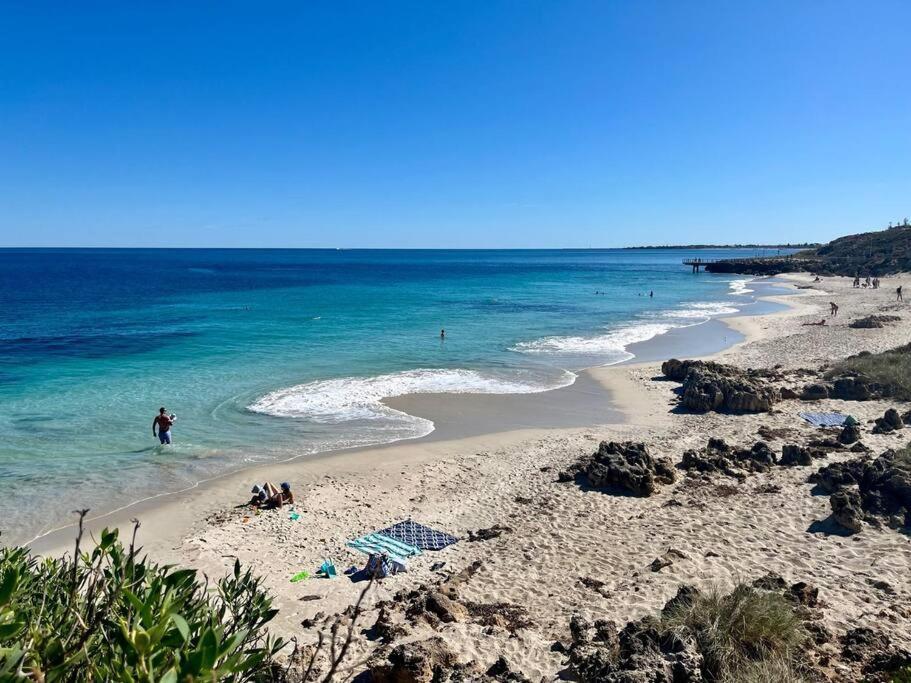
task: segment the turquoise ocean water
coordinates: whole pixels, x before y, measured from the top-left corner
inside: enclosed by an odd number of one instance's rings
[[[434,424],[384,407],[381,398],[427,392],[521,393],[545,391],[572,383],[575,369],[628,360],[627,346],[673,329],[744,309],[752,300],[748,280],[731,276],[693,275],[680,261],[690,255],[705,259],[756,254],[733,250],[432,251],[286,250],[0,250],[0,477],[7,486],[0,505],[4,541],[22,541],[66,521],[75,507],[104,511],[159,492],[177,490],[225,470],[261,462],[426,435]],[[178,415],[172,447],[162,447],[152,438],[151,421],[161,405]]]

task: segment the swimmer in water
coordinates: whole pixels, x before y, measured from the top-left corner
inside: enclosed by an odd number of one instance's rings
[[[177,418],[172,414],[168,414],[165,407],[160,407],[159,415],[154,418],[152,428],[152,435],[159,438],[160,444],[165,445],[171,444],[171,428]]]
[[[445,339],[445,329],[441,329],[440,335],[440,339],[443,340]]]

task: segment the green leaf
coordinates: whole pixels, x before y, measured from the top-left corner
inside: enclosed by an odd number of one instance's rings
[[[200,663],[203,669],[211,669],[215,662],[218,646],[218,640],[215,632],[212,627],[208,627],[203,633],[198,648],[197,648],[201,656]]]
[[[19,582],[19,573],[17,568],[11,568],[4,573],[0,585],[0,606],[4,606],[8,604],[12,595],[16,588]]]
[[[9,639],[17,635],[25,627],[25,623],[21,621],[16,621],[10,623],[0,624],[0,640],[4,640]]]
[[[177,683],[178,678],[178,674],[176,668],[171,668],[159,679],[159,683]]]
[[[188,622],[180,615],[175,613],[170,615],[170,617],[180,633],[184,641],[189,641],[190,633],[190,628]]]

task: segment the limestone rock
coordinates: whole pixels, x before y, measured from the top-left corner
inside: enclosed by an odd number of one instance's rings
[[[780,391],[766,381],[775,374],[769,371],[743,370],[737,367],[708,361],[702,361],[670,359],[662,364],[662,371],[668,378],[682,383],[681,405],[687,409],[696,412],[707,412],[712,411],[738,413],[768,412],[780,398]]]
[[[794,444],[786,444],[782,450],[782,455],[779,462],[782,466],[804,466],[812,464],[812,454],[808,448],[804,448]]]
[[[855,443],[861,438],[861,432],[858,425],[851,424],[844,426],[838,437],[838,441],[843,444],[848,445]]]
[[[433,592],[428,595],[426,599],[426,609],[437,616],[443,623],[462,622],[467,621],[469,616],[468,611],[466,607],[443,594],[438,592]]]
[[[829,386],[822,383],[813,383],[805,386],[801,394],[801,398],[804,400],[821,400],[829,398]]]
[[[428,683],[439,680],[444,680],[442,674],[457,667],[457,658],[442,638],[437,637],[426,640],[400,644],[391,651],[386,661],[371,662],[370,671],[374,683]]]
[[[890,433],[896,430],[903,429],[904,425],[904,421],[896,409],[891,408],[885,411],[883,417],[876,419],[874,429],[871,431],[875,434],[883,434]]]
[[[838,524],[854,533],[861,531],[862,527],[863,514],[862,503],[860,495],[857,491],[849,489],[842,489],[834,493],[830,498],[830,503],[833,517]]]
[[[579,460],[571,469],[575,477],[582,480],[590,486],[603,491],[609,491],[617,487],[624,489],[638,496],[649,496],[656,491],[659,484],[672,484],[676,476],[669,458],[654,458],[644,444],[631,442],[602,442],[596,452]]]
[[[856,329],[881,328],[886,324],[896,322],[901,320],[900,316],[888,315],[872,315],[857,319],[851,322],[849,326]]]

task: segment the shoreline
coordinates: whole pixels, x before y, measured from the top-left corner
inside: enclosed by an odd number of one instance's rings
[[[138,541],[154,561],[192,568],[211,579],[229,573],[235,562],[254,568],[279,610],[269,630],[310,645],[359,599],[363,586],[342,575],[344,568],[363,566],[365,556],[345,546],[346,541],[409,518],[461,539],[444,550],[410,558],[406,571],[372,585],[358,627],[389,618],[397,634],[388,640],[357,637],[352,642],[348,661],[353,673],[366,662],[383,661],[396,646],[442,638],[458,661],[489,668],[500,656],[529,680],[556,680],[567,663],[553,642],[568,643],[571,620],[608,618],[618,625],[656,613],[684,585],[725,592],[773,572],[787,585],[805,582],[818,591],[820,607],[813,613],[834,641],[852,629],[888,627],[892,643],[911,648],[911,587],[907,583],[911,544],[907,532],[865,522],[861,532],[850,536],[833,521],[829,496],[819,495],[807,478],[821,466],[857,459],[857,453],[836,449],[815,456],[812,463],[734,474],[674,470],[677,476],[648,496],[617,495],[568,480],[561,474],[606,441],[634,442],[679,466],[687,450],[702,451],[710,438],[747,450],[760,440],[776,455],[788,444],[804,445],[835,433],[814,427],[799,416],[805,409],[846,413],[858,419],[864,444],[874,455],[907,445],[907,429],[878,434],[871,426],[889,407],[904,412],[911,404],[885,400],[858,401],[781,399],[770,412],[739,414],[680,411],[676,384],[662,377],[658,359],[589,369],[575,399],[564,393],[566,413],[592,399],[592,392],[607,394],[619,414],[583,427],[523,428],[458,438],[423,439],[259,467],[255,476],[295,484],[294,515],[286,509],[255,512],[244,506],[250,473],[236,473],[192,494],[131,512],[143,518]],[[744,369],[780,367],[785,383],[805,382],[802,368],[815,368],[863,350],[882,351],[911,341],[911,330],[901,323],[867,330],[849,327],[850,320],[875,313],[909,311],[889,299],[889,292],[851,289],[849,279],[829,278],[816,289],[801,291],[811,276],[787,276],[788,290],[769,297],[774,310],[759,308],[726,319],[725,328],[738,330],[742,340],[704,357]],[[525,626],[464,616],[449,622],[409,614],[410,597],[436,591],[442,582],[457,582],[458,604],[479,607],[486,613],[527,615]],[[829,300],[838,301],[842,314],[823,327],[803,325],[827,313]],[[332,559],[340,574],[333,580],[311,577],[326,557]],[[418,408],[430,412],[446,408],[423,397]],[[68,534],[60,533],[54,552],[71,548]],[[306,582],[289,580],[304,570],[312,574]]]
[[[244,465],[215,475],[178,490],[153,494],[85,519],[86,532],[93,533],[106,526],[117,527],[123,536],[132,528],[133,518],[143,522],[139,537],[147,549],[161,550],[193,529],[204,518],[224,505],[224,501],[243,500],[253,481],[301,480],[303,475],[319,476],[320,466],[335,460],[342,469],[350,460],[374,468],[395,449],[439,443],[456,451],[467,447],[500,446],[552,432],[585,430],[602,426],[629,424],[637,412],[628,405],[631,388],[620,380],[617,368],[628,368],[671,357],[710,358],[762,336],[748,321],[752,318],[781,315],[795,307],[800,291],[754,293],[750,311],[724,314],[692,325],[677,327],[626,347],[635,357],[608,365],[587,367],[575,372],[576,380],[567,386],[531,394],[416,394],[383,399],[385,405],[408,414],[433,421],[435,429],[429,434],[379,444],[297,455],[273,462]],[[42,556],[68,552],[76,530],[76,521],[44,532],[23,543]],[[748,283],[774,290],[788,288],[788,278],[751,278]],[[213,502],[195,502],[199,498]],[[295,483],[295,493],[302,487]]]

